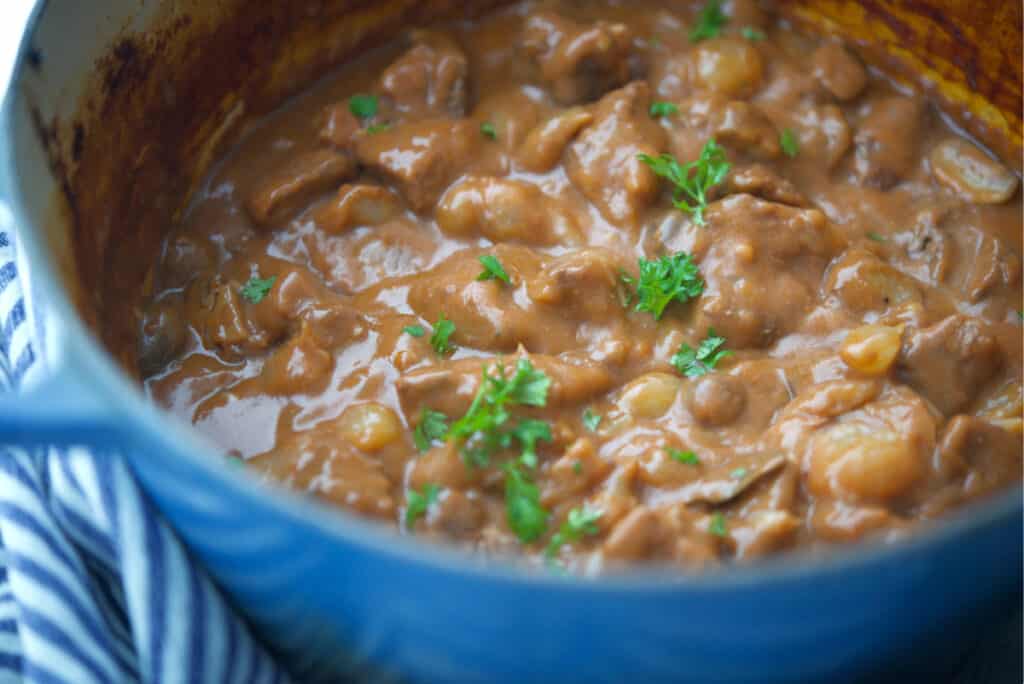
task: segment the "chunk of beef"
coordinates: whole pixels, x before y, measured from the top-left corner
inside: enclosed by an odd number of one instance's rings
[[[797,120],[800,124],[797,130],[801,157],[808,157],[822,160],[828,169],[835,167],[846,155],[852,144],[852,132],[843,112],[837,105],[812,106],[797,112]]]
[[[619,275],[626,265],[626,260],[612,251],[600,248],[586,248],[565,253],[546,262],[538,276],[528,283],[528,293],[534,301],[556,308],[573,320],[601,323],[622,318],[622,306],[616,295],[619,284]]]
[[[601,212],[610,221],[616,223],[635,224],[641,211],[654,200],[659,190],[659,181],[649,167],[636,158],[642,153],[656,157],[665,146],[665,132],[648,114],[649,90],[645,82],[636,82],[605,96],[596,106],[594,120],[590,126],[583,130],[567,150],[565,161],[566,172],[575,185]]]
[[[731,101],[724,97],[716,95],[703,95],[691,98],[682,103],[680,116],[686,124],[685,130],[677,131],[677,135],[689,135],[695,139],[695,144],[684,144],[685,149],[702,146],[708,137],[712,137],[731,152],[730,157],[735,157],[736,153],[746,154],[756,159],[769,160],[778,158],[781,154],[778,129],[757,105],[743,101]],[[696,158],[684,152],[683,158]]]
[[[517,180],[480,176],[467,176],[445,193],[436,209],[435,216],[439,228],[446,233],[471,239],[479,234],[497,243],[506,242],[539,245],[570,244],[581,242],[578,229],[571,217],[564,212],[561,204],[551,200],[534,184]]]
[[[442,119],[433,119],[403,124],[371,135],[360,136],[356,141],[355,152],[359,161],[373,173],[397,187],[412,209],[423,213],[433,208],[438,199],[456,178],[470,169],[479,152],[482,137],[474,125],[466,120],[453,121]]]
[[[563,104],[573,104],[592,101],[610,90],[627,82],[631,77],[630,54],[632,43],[632,34],[625,24],[600,21],[585,26],[552,11],[542,10],[529,15],[525,23],[522,44],[525,52],[539,67],[541,79],[549,86],[556,99]]]
[[[378,225],[396,218],[402,214],[401,200],[390,190],[381,186],[362,184],[346,184],[339,189],[335,196],[314,210],[313,219],[318,228],[329,234],[341,234],[359,226]]]
[[[1005,487],[1011,482],[1020,482],[1022,475],[1022,442],[1020,437],[979,418],[965,415],[958,415],[951,419],[946,427],[939,445],[938,461],[946,466],[950,475],[959,482],[960,497],[967,500],[986,496]]]
[[[976,318],[957,313],[925,329],[917,330],[906,336],[898,363],[900,376],[929,400],[945,415],[952,415],[966,406],[1002,366],[1003,358],[999,345],[988,324]]]
[[[733,169],[720,187],[721,194],[733,194],[744,193],[771,202],[804,208],[810,207],[810,203],[789,180],[783,177],[765,165],[759,164],[753,164],[748,166],[741,166]]]
[[[861,93],[867,84],[867,73],[861,63],[840,44],[833,42],[826,42],[813,53],[811,58],[815,78],[833,95],[840,101],[851,100]]]
[[[854,138],[856,155],[854,167],[858,180],[865,185],[885,190],[908,177],[919,163],[918,149],[924,122],[925,107],[919,99],[901,96],[890,96],[870,102],[864,109],[863,116]]]
[[[350,155],[327,149],[321,149],[297,156],[282,165],[271,175],[260,183],[247,197],[246,206],[248,213],[257,224],[265,225],[283,222],[299,211],[315,197],[336,187],[356,174],[356,166]]]
[[[468,63],[465,54],[451,38],[443,34],[427,31],[417,31],[412,34],[414,45],[404,53],[381,74],[379,89],[403,118],[411,118],[445,116],[462,117],[466,112]]]
[[[441,411],[454,418],[463,415],[469,407],[477,391],[484,367],[489,367],[489,372],[495,372],[494,361],[475,358],[467,358],[453,361],[442,361],[432,366],[413,370],[402,375],[395,383],[406,415],[412,417],[418,416],[424,408]],[[504,360],[506,374],[512,372],[519,357],[528,358],[535,367],[545,373],[550,380],[547,407],[561,407],[577,405],[609,390],[615,382],[611,372],[601,364],[570,354],[556,356],[520,353]]]
[[[727,339],[729,347],[735,349],[765,347],[782,335],[794,331],[817,300],[817,291],[827,264],[843,245],[841,236],[820,211],[800,209],[763,201],[747,195],[734,195],[712,205],[708,211],[708,221],[716,237],[698,260],[707,286],[697,303],[697,329],[713,328]]]

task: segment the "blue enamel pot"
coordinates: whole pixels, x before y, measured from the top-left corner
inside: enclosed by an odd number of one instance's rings
[[[87,12],[74,0],[50,0],[36,8],[0,118],[0,228],[16,227],[31,270],[32,293],[45,304],[47,379],[20,396],[0,396],[0,442],[84,444],[104,453],[123,453],[147,494],[258,632],[300,672],[369,671],[419,682],[714,682],[877,681],[884,673],[946,673],[980,629],[1020,606],[1022,574],[1022,494],[1019,488],[962,512],[897,544],[866,544],[814,558],[798,554],[694,577],[656,568],[586,581],[532,574],[513,567],[482,565],[454,551],[428,545],[261,482],[244,470],[228,465],[190,428],[157,409],[109,353],[85,320],[89,291],[76,271],[76,231],[101,231],[59,207],[67,195],[83,128],[85,138],[104,112],[102,98],[126,98],[123,84],[148,94],[152,79],[165,78],[158,55],[175,58],[175,39],[187,45],[188,33],[266,13],[270,28],[260,39],[280,42],[321,30],[286,9],[289,3],[96,1]],[[327,2],[338,7],[332,26],[357,26],[369,36],[424,16],[426,3]],[[224,87],[276,59],[310,60],[298,50],[262,54],[254,47],[247,68],[207,74],[209,82]],[[155,39],[133,44],[151,59],[125,62],[125,31]],[[190,107],[211,118],[219,112],[199,94],[190,102],[166,100],[162,107]],[[112,169],[107,184],[135,183],[142,174]],[[197,15],[173,30],[160,26],[184,14]],[[205,158],[201,151],[192,154],[197,170]],[[235,111],[226,99],[221,117]]]

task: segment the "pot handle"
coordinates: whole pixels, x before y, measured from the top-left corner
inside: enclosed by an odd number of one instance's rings
[[[79,445],[100,446],[111,441],[119,431],[110,417],[111,413],[88,387],[88,383],[68,367],[53,370],[35,386],[25,390],[0,393],[0,446],[42,446],[53,445],[66,446]]]

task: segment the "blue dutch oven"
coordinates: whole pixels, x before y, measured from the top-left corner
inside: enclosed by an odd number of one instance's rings
[[[276,45],[347,30],[357,37],[336,40],[334,58],[411,20],[428,16],[425,6],[453,4],[328,2],[331,20],[313,29],[284,3],[96,1],[86,14],[75,0],[52,0],[36,8],[3,109],[0,154],[0,220],[14,224],[27,254],[36,296],[46,302],[48,379],[22,396],[0,398],[0,442],[86,444],[100,453],[122,453],[157,506],[263,637],[302,671],[339,672],[366,669],[423,682],[720,682],[861,681],[881,673],[947,671],[981,626],[1019,606],[1022,576],[1022,498],[1020,488],[965,511],[896,545],[868,544],[814,558],[799,554],[693,577],[658,569],[583,581],[531,574],[513,567],[484,566],[452,550],[437,548],[266,484],[224,461],[190,429],[153,406],[80,317],[83,287],[76,273],[72,223],[58,207],[81,143],[75,127],[88,106],[96,121],[96,97],[126,97],[109,92],[114,74],[144,95],[162,73],[159,59],[144,67],[125,45],[175,60],[175,40],[186,46],[189,32],[225,30],[226,22],[265,20],[270,28],[259,37]],[[204,75],[223,88],[235,87],[231,79],[289,59],[312,74],[315,58],[302,50],[260,53],[255,47],[244,70],[230,67]],[[229,116],[199,96],[185,105],[210,118]],[[104,180],[131,185],[137,175],[126,169]],[[126,44],[125,31],[150,38]],[[843,3],[796,3],[831,7],[838,15]],[[193,153],[194,172],[199,173],[204,154]],[[997,3],[977,3],[976,13],[999,7]]]

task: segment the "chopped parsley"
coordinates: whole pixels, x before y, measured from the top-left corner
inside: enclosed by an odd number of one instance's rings
[[[730,477],[734,479],[741,480],[748,476],[749,472],[747,468],[743,467],[739,467],[730,472]]]
[[[388,130],[391,128],[392,124],[387,122],[380,123],[376,123],[368,126],[366,130],[368,134],[374,134]]]
[[[582,474],[583,470],[583,465],[581,461],[578,460],[573,463],[573,469],[574,473],[578,474]]]
[[[597,521],[603,516],[603,511],[594,509],[585,506],[571,509],[568,514],[567,518],[556,533],[552,536],[545,550],[545,555],[550,562],[555,559],[559,551],[565,544],[577,542],[585,536],[592,536],[598,534]]]
[[[671,256],[664,256],[655,260],[639,259],[639,278],[635,279],[624,273],[620,274],[620,278],[626,286],[636,285],[637,302],[633,310],[640,312],[651,312],[656,320],[660,320],[666,307],[674,300],[683,303],[700,295],[704,288],[704,283],[697,266],[686,252],[679,252]]]
[[[365,94],[357,94],[349,98],[349,108],[352,114],[358,118],[363,119],[367,119],[371,118],[377,114],[379,101],[377,96]]]
[[[523,543],[529,543],[543,535],[547,528],[548,513],[540,503],[539,488],[529,480],[516,461],[509,461],[503,467],[505,474],[505,501],[507,521],[510,527]]]
[[[1018,310],[1017,312],[1018,320],[1024,322],[1024,310]]]
[[[489,122],[484,122],[480,124],[480,130],[482,135],[487,138],[491,140],[497,140],[497,131],[493,123]]]
[[[710,189],[724,180],[731,167],[725,157],[725,150],[712,138],[705,143],[699,158],[684,165],[679,163],[672,155],[665,153],[656,158],[643,154],[638,155],[639,159],[650,167],[655,174],[673,183],[673,203],[677,208],[690,214],[698,225],[705,225],[704,212],[708,202],[707,193]]]
[[[536,445],[538,441],[552,442],[552,437],[550,424],[544,421],[535,419],[522,419],[511,431],[511,436],[516,438],[522,446],[521,462],[529,468],[535,468],[537,464]]]
[[[752,41],[763,41],[765,38],[765,33],[759,29],[751,26],[744,26],[740,31],[742,38]]]
[[[728,533],[728,527],[724,515],[720,512],[715,512],[711,517],[708,528],[708,531],[713,535],[719,537],[725,537]]]
[[[673,460],[686,465],[700,465],[701,461],[695,452],[672,449],[668,449],[668,454]]]
[[[586,408],[583,413],[582,418],[582,422],[586,429],[592,432],[595,432],[602,420],[602,416],[592,411],[590,408]]]
[[[653,101],[649,108],[649,114],[652,118],[656,118],[674,115],[679,111],[678,106],[670,102],[664,101]]]
[[[254,304],[261,302],[271,290],[276,281],[276,275],[262,280],[254,275],[245,284],[240,291],[241,296],[250,302]]]
[[[886,242],[887,238],[879,233],[873,231],[869,231],[865,234],[868,238],[876,242]]]
[[[406,528],[411,530],[416,521],[426,513],[428,509],[437,499],[442,488],[435,484],[425,484],[422,489],[422,492],[418,492],[414,489],[408,490],[406,496],[407,505],[405,515],[405,520]]]
[[[419,422],[413,432],[413,440],[419,452],[427,452],[435,441],[444,441],[448,431],[447,417],[444,413],[423,408]]]
[[[430,339],[430,343],[437,354],[444,356],[454,351],[454,345],[450,343],[449,338],[455,331],[455,324],[446,318],[442,313],[439,319],[435,324],[433,333]]]
[[[404,327],[403,332],[415,338],[422,338],[425,334],[425,330],[422,326],[417,324]]]
[[[496,279],[510,285],[512,284],[510,278],[497,257],[490,255],[483,255],[477,258],[483,267],[483,271],[475,278],[479,281],[483,281]]]
[[[671,359],[671,364],[684,376],[694,378],[702,376],[715,369],[716,365],[722,359],[732,354],[732,352],[723,348],[726,342],[725,338],[716,335],[713,329],[709,328],[707,337],[700,342],[696,350],[684,343],[680,346],[679,350]]]
[[[689,33],[689,40],[694,43],[707,39],[717,37],[727,22],[727,16],[722,12],[720,0],[708,0],[697,16],[696,24]]]
[[[795,158],[799,153],[799,141],[792,129],[786,128],[781,132],[779,140],[780,145],[783,151],[788,157]]]
[[[452,424],[446,436],[463,441],[462,454],[467,463],[474,466],[487,466],[494,452],[510,447],[514,438],[523,446],[523,462],[529,466],[536,462],[535,446],[538,440],[551,441],[550,427],[541,428],[538,420],[524,419],[510,429],[506,425],[511,418],[508,408],[516,405],[545,407],[551,381],[542,371],[535,369],[529,359],[520,358],[511,377],[507,377],[503,364],[499,361],[495,367],[497,372],[491,373],[489,367],[484,367],[480,387],[467,413]]]

